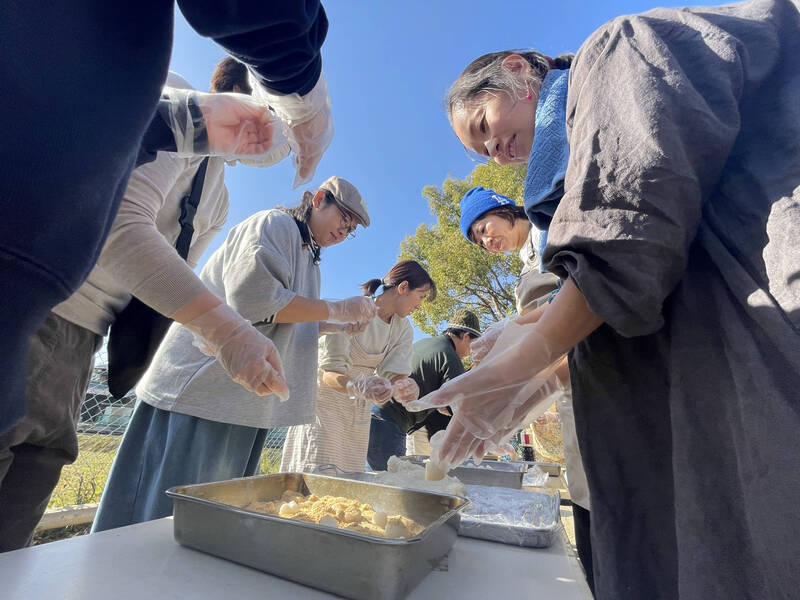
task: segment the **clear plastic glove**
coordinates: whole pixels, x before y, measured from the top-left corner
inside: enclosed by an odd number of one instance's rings
[[[319,335],[342,333],[350,336],[355,335],[364,331],[370,321],[360,321],[343,323],[326,321],[321,321],[319,324]]]
[[[393,386],[392,397],[402,404],[413,401],[418,399],[420,390],[416,382],[409,377],[405,377],[394,381]]]
[[[479,366],[448,382],[436,391],[419,400],[406,404],[406,408],[412,411],[451,405],[454,414],[445,432],[439,450],[432,454],[432,460],[442,466],[454,465],[470,457],[480,460],[484,454],[503,445],[518,428],[544,413],[552,403],[551,395],[564,387],[556,373],[562,356],[553,350],[553,344],[538,332],[536,323],[522,325],[510,320],[489,353]]]
[[[374,318],[377,314],[377,306],[372,298],[364,296],[357,296],[339,300],[331,300],[325,301],[328,311],[327,320],[344,323],[359,322],[368,322]]]
[[[477,366],[486,356],[491,350],[508,322],[508,318],[491,324],[480,337],[472,341],[470,348],[470,356],[473,364]]]
[[[185,157],[200,155],[225,157],[229,161],[245,157],[257,162],[262,167],[265,160],[273,164],[288,155],[285,147],[288,143],[280,122],[267,108],[246,95],[231,93],[203,93],[192,90],[164,87],[164,93],[169,102],[159,102],[159,112],[171,128],[176,143],[177,155]]]
[[[232,380],[238,383],[248,390],[261,396],[274,393],[284,402],[289,398],[289,392],[287,387],[279,354],[274,344],[231,308],[223,303],[184,324],[188,329],[194,333],[197,346],[206,354],[215,357]]]
[[[346,386],[348,394],[352,399],[360,403],[372,402],[370,403],[380,404],[384,403],[390,399],[392,394],[392,384],[388,379],[375,375],[368,376],[364,374],[360,374],[349,381]]]
[[[275,147],[266,154],[259,155],[254,157],[241,158],[227,161],[229,165],[234,166],[239,163],[248,166],[260,168],[268,167],[278,163],[290,155],[291,150],[287,142],[282,145]]]
[[[248,80],[253,90],[252,95],[257,102],[268,105],[272,108],[285,125],[284,132],[288,139],[288,143],[294,154],[293,160],[296,170],[296,175],[293,186],[295,188],[310,181],[323,154],[330,144],[334,133],[329,94],[325,77],[322,73],[314,88],[304,96],[296,94],[279,94],[263,86],[251,72]]]

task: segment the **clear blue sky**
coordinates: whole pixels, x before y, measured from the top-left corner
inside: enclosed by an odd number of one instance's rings
[[[290,189],[294,175],[289,159],[271,168],[227,167],[226,181],[230,195],[230,213],[224,231],[215,238],[200,265],[224,240],[229,228],[253,213],[279,204],[290,205],[298,203],[303,189],[314,189],[331,174],[347,178],[359,188],[368,206],[373,226],[365,230],[359,228],[356,238],[324,251],[321,265],[323,297],[345,297],[359,293],[358,284],[373,277],[381,277],[396,261],[401,240],[421,223],[434,222],[420,191],[427,185],[440,185],[447,176],[465,177],[474,167],[450,130],[442,106],[445,91],[468,62],[486,52],[512,48],[532,47],[551,55],[577,50],[583,41],[603,23],[618,15],[640,12],[659,6],[683,6],[684,2],[645,0],[561,0],[557,2],[526,1],[408,0],[394,3],[381,0],[331,0],[323,2],[331,25],[323,49],[323,69],[328,79],[336,132],[311,184],[297,190]],[[214,65],[225,53],[211,41],[200,37],[186,24],[178,10],[171,68],[186,77],[196,88],[206,90]]]

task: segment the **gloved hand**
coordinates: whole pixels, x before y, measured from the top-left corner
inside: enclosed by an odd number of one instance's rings
[[[209,356],[215,356],[228,375],[247,390],[262,396],[272,393],[276,393],[283,402],[289,398],[289,393],[284,376],[281,361],[275,345],[230,307],[224,304],[220,304],[192,320],[184,325],[196,336],[196,345]]]
[[[249,78],[252,91],[252,95],[256,101],[270,106],[286,126],[285,131],[291,148],[295,155],[293,159],[296,171],[293,188],[310,181],[323,154],[330,144],[334,133],[329,94],[325,77],[321,74],[314,88],[303,97],[296,94],[280,94],[263,86],[251,72]]]
[[[275,146],[267,153],[251,157],[228,160],[227,162],[230,166],[234,166],[238,163],[248,166],[259,168],[269,167],[285,159],[291,152],[288,141],[280,146]]]
[[[470,348],[470,356],[473,364],[477,366],[486,356],[491,350],[508,322],[508,318],[491,324],[483,333],[480,337],[472,341]]]
[[[320,336],[328,334],[343,333],[350,336],[355,335],[364,331],[369,323],[369,321],[361,321],[341,323],[339,322],[321,321],[319,324],[319,334]]]
[[[458,464],[469,457],[481,458],[485,453],[505,443],[518,427],[531,421],[543,413],[552,403],[550,396],[563,386],[556,374],[561,356],[553,350],[554,344],[539,332],[536,323],[522,325],[510,320],[485,359],[475,368],[443,385],[440,389],[419,400],[406,404],[406,408],[412,411],[450,405],[454,413],[437,452],[432,452],[432,460],[442,468]]]
[[[273,164],[288,155],[287,140],[281,129],[280,121],[264,106],[256,102],[246,95],[231,93],[205,93],[189,90],[165,87],[164,93],[170,101],[159,103],[159,112],[172,129],[178,156],[189,157],[199,155],[220,156],[230,161],[243,157],[258,162],[260,166],[268,166],[264,161]]]
[[[356,296],[336,301],[330,300],[325,302],[328,309],[327,320],[346,323],[353,322],[368,322],[377,315],[377,306],[372,298],[364,296]]]
[[[416,382],[409,377],[405,377],[397,380],[393,383],[392,397],[402,404],[413,401],[418,399],[420,390]]]
[[[368,376],[362,373],[349,381],[346,386],[349,396],[353,399],[359,402],[369,402],[379,404],[384,403],[390,399],[392,394],[392,384],[388,379],[375,375]]]

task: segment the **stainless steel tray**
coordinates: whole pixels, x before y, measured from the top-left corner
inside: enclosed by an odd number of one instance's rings
[[[557,490],[525,491],[467,484],[467,494],[471,503],[462,514],[459,531],[459,535],[519,546],[541,548],[550,547],[561,528],[559,507],[560,503],[560,495]]]
[[[354,599],[403,599],[438,563],[449,551],[456,539],[461,511],[468,502],[463,498],[318,475],[295,473],[283,473],[205,484],[175,487],[166,491],[174,502],[174,536],[178,543],[303,584]],[[342,496],[371,504],[392,514],[402,514],[425,527],[420,535],[409,539],[383,539],[343,530],[261,514],[237,507],[253,501],[277,500],[285,490],[309,494]]]
[[[517,461],[507,461],[511,463],[525,465],[528,467],[533,466],[537,466],[551,477],[558,477],[561,473],[561,465],[558,463],[531,461],[524,461],[521,460]]]
[[[527,470],[527,465],[508,461],[485,460],[476,466],[472,460],[468,460],[458,467],[451,470],[448,474],[457,478],[466,485],[475,485],[492,486],[521,489],[524,475]],[[398,458],[422,465],[429,456],[417,455],[410,455]]]
[[[560,494],[557,490],[545,489],[534,491],[525,491],[494,486],[466,485],[467,495],[470,502],[461,514],[459,529],[459,535],[519,546],[539,548],[550,547],[561,528],[560,517]],[[315,471],[337,477],[359,481],[372,481],[375,476],[373,472],[344,472],[334,465],[321,465]]]

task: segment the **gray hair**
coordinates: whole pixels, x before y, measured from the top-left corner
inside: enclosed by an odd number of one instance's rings
[[[553,60],[534,50],[507,50],[486,54],[472,61],[450,87],[446,101],[447,114],[452,126],[452,117],[454,113],[464,109],[467,103],[483,92],[503,92],[509,94],[515,100],[538,91],[545,76],[550,68],[563,69],[569,68],[573,55],[562,55]],[[528,74],[515,73],[503,66],[503,60],[513,54],[519,54],[530,64],[531,70]]]

